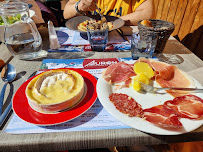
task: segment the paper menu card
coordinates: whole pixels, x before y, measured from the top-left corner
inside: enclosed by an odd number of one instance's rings
[[[14,113],[13,118],[12,116],[11,120],[4,131],[8,133],[16,134],[37,133],[59,132],[76,131],[94,130],[113,129],[130,128],[130,127],[122,123],[108,113],[103,107],[98,99],[96,101],[90,109],[80,116],[68,122],[62,123],[57,125],[47,126],[36,126],[38,125],[28,123],[22,120]],[[46,69],[67,68],[79,68],[84,70],[90,73],[96,77],[96,79],[100,77],[103,70],[110,65],[121,61],[125,61],[132,60],[131,58],[110,58],[108,59],[44,59],[40,68],[39,72],[45,71]]]
[[[88,51],[92,51],[86,33],[79,33],[81,32],[71,30],[65,27],[59,27],[61,28],[56,28],[56,31],[59,42],[61,46],[60,48],[55,50],[53,49],[49,49],[48,52],[75,52]],[[116,30],[109,32],[108,41],[107,48],[106,46],[106,51],[129,51],[131,48],[131,44],[122,38]],[[131,40],[131,36],[127,36],[129,40]]]
[[[56,30],[57,36],[61,45],[88,45],[89,43],[88,38],[86,33],[82,33],[82,35],[80,32],[71,30],[67,28],[63,27],[60,27],[60,28]],[[124,43],[128,44],[129,43],[125,41],[119,34],[116,30],[109,32],[108,41],[109,44],[118,43]],[[128,36],[129,41],[131,38],[131,36]]]

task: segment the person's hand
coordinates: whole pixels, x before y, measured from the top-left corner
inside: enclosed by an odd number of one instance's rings
[[[78,5],[78,9],[83,12],[88,11],[95,11],[96,9],[96,7],[95,2],[96,4],[98,0],[81,0]]]

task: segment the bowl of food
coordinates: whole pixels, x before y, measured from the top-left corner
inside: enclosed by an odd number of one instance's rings
[[[175,28],[175,27],[174,23],[168,21],[157,19],[149,19],[147,20],[142,20],[138,22],[138,26],[140,37],[143,38],[152,32],[156,33],[158,37],[157,40],[156,48],[155,49],[155,53],[159,53],[162,52],[165,46],[168,39],[173,32]]]
[[[79,16],[72,18],[67,21],[65,25],[66,25],[66,27],[72,30],[77,31],[82,33],[86,33],[87,31],[86,27],[90,22],[94,22],[100,24],[101,20],[100,22],[100,16],[95,15],[95,16],[90,17],[86,16]],[[121,27],[125,24],[124,20],[121,19],[117,17],[111,16],[107,16],[107,15],[105,16],[107,20],[107,24],[109,27],[109,31],[112,31]]]
[[[83,77],[77,72],[73,70],[67,69],[55,69],[53,70],[47,71],[42,73],[38,75],[29,82],[26,88],[25,93],[28,100],[28,102],[31,108],[36,111],[43,113],[54,113],[69,109],[73,107],[78,104],[81,100],[85,93],[85,83]]]

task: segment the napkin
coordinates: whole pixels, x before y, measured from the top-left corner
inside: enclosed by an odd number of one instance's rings
[[[56,32],[54,28],[53,22],[52,21],[48,21],[48,30],[49,34],[50,48],[54,50],[61,48],[60,47],[60,46]]]

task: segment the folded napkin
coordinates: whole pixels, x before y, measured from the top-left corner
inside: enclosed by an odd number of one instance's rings
[[[56,32],[54,28],[54,26],[52,22],[53,21],[48,21],[48,30],[49,34],[50,48],[54,50],[57,49],[61,48],[60,47],[60,46]]]
[[[194,78],[202,85],[203,85],[203,81],[202,77],[203,71],[203,67],[197,69],[187,72],[187,73]]]

